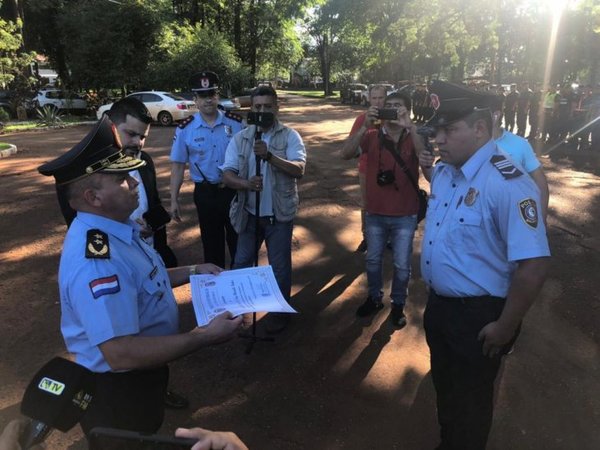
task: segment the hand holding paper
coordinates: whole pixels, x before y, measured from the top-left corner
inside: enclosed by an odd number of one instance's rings
[[[271,266],[260,266],[256,267],[226,271],[218,275],[195,275],[190,278],[193,304],[198,325],[202,326],[208,323],[216,316],[226,311],[235,316],[251,312],[274,312],[295,313],[296,311],[286,302],[277,285]]]

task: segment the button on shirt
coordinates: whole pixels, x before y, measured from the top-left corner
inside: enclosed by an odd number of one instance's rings
[[[487,295],[506,297],[517,261],[550,255],[544,224],[540,214],[540,203],[538,190],[529,176],[523,175],[507,180],[490,161],[491,157],[500,153],[492,140],[481,148],[459,169],[444,163],[438,163],[434,169],[431,187],[432,193],[428,205],[425,232],[422,245],[421,269],[425,282],[440,295],[452,297],[467,297]],[[528,198],[536,201],[538,217],[536,227],[525,222],[522,210]]]
[[[59,269],[59,285],[62,311],[61,328],[68,350],[75,355],[77,362],[95,372],[111,371],[98,346],[115,337],[131,335],[150,336],[172,335],[178,332],[178,310],[166,269],[158,253],[142,239],[132,222],[126,224],[79,211],[66,236]],[[97,229],[108,235],[109,258],[86,258],[87,231],[91,229]]]
[[[243,127],[241,123],[225,116],[220,110],[218,115],[212,126],[208,125],[199,113],[194,114],[194,120],[183,128],[177,128],[172,146],[170,157],[172,162],[189,163],[190,178],[196,183],[207,181],[213,184],[222,182],[222,173],[218,167],[224,163],[225,151],[230,140],[236,132],[241,131]]]

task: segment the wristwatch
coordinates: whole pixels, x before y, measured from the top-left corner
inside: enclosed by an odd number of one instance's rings
[[[272,154],[270,151],[268,151],[266,156],[265,159],[266,161],[270,161],[273,155]]]

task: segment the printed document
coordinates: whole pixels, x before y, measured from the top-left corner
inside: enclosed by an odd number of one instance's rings
[[[226,311],[230,312],[235,316],[245,313],[254,312],[275,312],[292,313],[296,312],[285,300],[279,289],[271,265],[225,271],[217,275],[203,274],[190,276],[192,299],[198,325],[202,326],[207,324],[216,316]]]

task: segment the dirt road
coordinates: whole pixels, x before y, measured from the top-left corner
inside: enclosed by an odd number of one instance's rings
[[[339,147],[359,109],[318,100],[289,97],[282,112],[283,121],[295,127],[306,140],[309,160],[306,177],[301,180],[301,206],[294,233],[294,304],[301,312],[287,331],[273,343],[258,343],[250,355],[245,354],[246,341],[236,340],[221,346],[199,351],[171,365],[172,387],[188,396],[192,406],[186,411],[168,411],[162,431],[169,434],[179,425],[234,430],[254,449],[298,450],[303,449],[432,449],[437,443],[434,396],[422,323],[426,292],[418,270],[421,230],[417,234],[407,313],[410,324],[399,332],[387,324],[389,305],[371,320],[356,320],[354,312],[365,296],[364,255],[353,252],[360,239],[356,162],[340,161]],[[554,259],[550,276],[540,297],[528,315],[514,353],[508,357],[500,389],[489,449],[600,449],[600,369],[599,336],[600,310],[598,269],[600,261],[600,179],[584,165],[576,168],[569,160],[543,160],[551,185],[549,232]],[[60,311],[56,281],[58,262],[65,228],[57,206],[52,181],[37,174],[36,167],[71,147],[89,128],[79,127],[73,129],[4,135],[0,140],[18,144],[19,154],[0,160],[0,286],[2,315],[0,333],[0,427],[17,415],[22,392],[35,371],[52,356],[66,354],[59,330]],[[189,181],[183,189],[184,223],[169,225],[170,241],[182,264],[202,261],[199,235]],[[163,198],[168,198],[168,154],[174,128],[153,127],[146,148],[155,159]],[[54,433],[48,448],[86,448],[78,428],[65,435]],[[184,330],[194,325],[188,287],[176,289]]]

